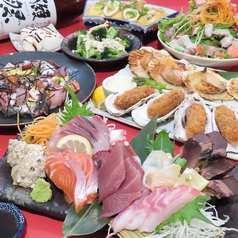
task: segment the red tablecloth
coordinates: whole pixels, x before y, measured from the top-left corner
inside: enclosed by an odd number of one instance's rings
[[[29,212],[23,211],[24,215],[26,219],[26,229],[24,237],[27,238],[43,238],[56,238],[63,237],[62,230],[62,221],[59,221],[35,214]],[[84,29],[85,27],[82,21],[82,17],[78,15],[76,16],[67,16],[63,19],[60,19],[59,23],[57,24],[57,28],[62,35],[65,36],[79,29]],[[7,149],[8,140],[11,138],[15,138],[18,132],[17,128],[5,128],[3,126],[0,130],[0,159],[4,155]],[[154,0],[147,0],[147,3],[154,4],[174,9],[179,11],[181,10],[185,12],[188,10],[188,0],[178,0],[174,1],[170,0],[162,0],[158,1]],[[0,55],[11,53],[16,51],[9,39],[0,41]],[[137,129],[118,123],[114,122],[118,128],[122,128],[127,130],[127,138],[129,142],[138,132]],[[96,72],[97,82],[97,86],[101,85],[103,79],[114,74],[117,71],[111,71],[109,68],[108,72]],[[100,238],[105,237],[105,232],[99,232],[89,236],[84,236],[82,237],[96,238]],[[156,40],[151,43],[147,44],[156,48],[160,47],[157,40]],[[177,152],[180,148],[177,146]]]

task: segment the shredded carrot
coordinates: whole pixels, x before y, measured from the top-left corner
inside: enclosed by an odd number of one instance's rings
[[[227,25],[234,24],[234,23],[238,24],[238,21],[235,16],[236,12],[235,5],[231,4],[229,1],[225,0],[215,0],[211,1],[211,0],[207,2],[206,2],[204,7],[201,11],[199,15],[192,16],[191,23],[192,26],[195,26],[201,24],[199,23],[206,24],[210,24],[208,23],[217,24],[222,24]]]
[[[58,126],[59,126],[58,117],[56,113],[53,113],[46,117],[38,117],[34,120],[30,126],[26,127],[25,133],[20,132],[19,136],[22,136],[21,141],[26,141],[26,143],[31,144],[39,144],[47,148],[49,139],[52,135],[53,132],[56,131]]]

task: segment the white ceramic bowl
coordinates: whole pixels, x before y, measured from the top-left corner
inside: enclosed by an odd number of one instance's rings
[[[172,48],[167,45],[161,40],[159,35],[160,33],[158,30],[157,36],[159,41],[164,48],[174,57],[178,59],[184,59],[190,62],[190,63],[195,64],[201,66],[214,68],[221,69],[225,69],[230,68],[236,66],[238,66],[238,58],[234,59],[214,59],[201,57],[188,54],[180,52]]]
[[[107,96],[113,93],[115,93],[121,91],[128,90],[136,86],[136,83],[134,82],[132,82],[132,77],[125,76],[123,75],[115,74],[115,75],[108,77],[103,80],[102,84],[104,91],[105,95]]]

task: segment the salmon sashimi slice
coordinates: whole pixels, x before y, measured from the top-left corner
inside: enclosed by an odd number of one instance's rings
[[[76,213],[83,209],[85,205],[92,202],[97,196],[97,173],[96,168],[90,155],[82,153],[75,153],[71,151],[67,150],[48,156],[46,163],[46,173],[47,175],[57,187],[63,191],[67,202],[71,203],[73,202],[75,207]]]
[[[88,204],[94,201],[98,194],[97,189],[98,191],[98,177],[97,170],[92,158],[89,154],[75,152],[67,154],[67,157],[74,159],[81,167],[82,170],[86,178],[86,186],[87,202]]]

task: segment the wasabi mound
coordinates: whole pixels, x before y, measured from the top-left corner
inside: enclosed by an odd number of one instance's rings
[[[37,179],[33,187],[32,192],[30,194],[31,199],[37,202],[42,203],[46,202],[50,200],[52,196],[52,191],[50,187],[50,183],[47,182],[43,179]]]

